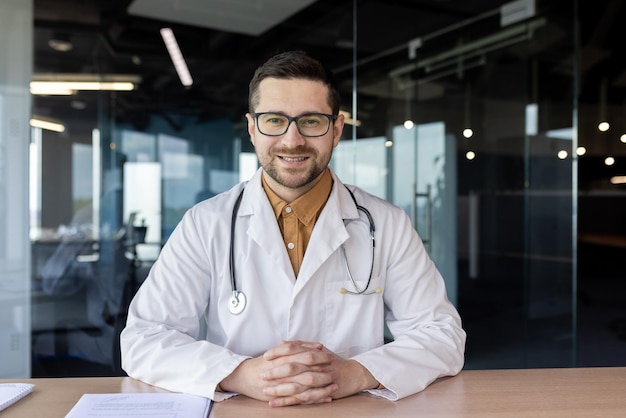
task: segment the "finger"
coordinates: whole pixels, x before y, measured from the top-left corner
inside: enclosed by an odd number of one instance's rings
[[[330,351],[316,349],[297,344],[289,343],[277,347],[271,348],[263,354],[263,360],[270,362],[281,359],[285,361],[301,361],[307,364],[312,364],[321,361],[328,361]],[[315,356],[320,353],[324,353],[324,357],[317,357]],[[292,360],[297,357],[300,360]]]
[[[335,383],[321,388],[312,388],[294,395],[290,396],[277,397],[270,400],[268,404],[272,407],[278,407],[301,404],[327,403],[332,401],[332,393],[336,391],[338,387]]]
[[[263,354],[263,357],[266,361],[270,361],[280,357],[288,356],[300,353],[309,352],[319,352],[323,349],[323,345],[318,343],[311,343],[303,344],[293,341],[286,341],[288,342],[283,342],[279,345],[275,347],[271,348]]]
[[[262,371],[259,376],[263,380],[267,380],[265,381],[280,379],[295,376],[308,371],[313,370],[308,366],[300,363],[292,362],[283,364],[273,367],[269,368]]]
[[[325,349],[324,345],[322,343],[312,342],[302,342],[300,343],[303,347],[308,348],[315,350],[319,350],[320,351]]]
[[[305,352],[277,358],[268,362],[261,372],[261,378],[274,379],[282,377],[291,376],[307,371],[323,371],[328,367],[332,366],[332,362],[335,357],[332,353],[326,352],[317,352],[309,351]]]
[[[298,364],[287,364],[261,373],[260,379],[267,381],[273,381],[274,384],[291,383],[296,383],[302,386],[309,387],[317,387],[329,384],[336,380],[337,376],[336,370],[331,366],[319,366],[309,367]],[[272,392],[274,396],[285,396],[287,393]]]
[[[304,347],[313,349],[320,350],[324,348],[324,345],[320,342],[311,341],[297,340],[283,340],[282,342],[281,340],[281,345],[291,343],[303,346]]]

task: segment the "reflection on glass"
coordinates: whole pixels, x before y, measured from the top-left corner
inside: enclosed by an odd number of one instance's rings
[[[360,187],[377,196],[384,198],[386,197],[386,163],[385,159],[386,151],[386,137],[375,137],[359,139],[355,142],[349,141],[340,141],[339,145],[334,150],[330,165],[337,175],[347,183],[351,183]]]

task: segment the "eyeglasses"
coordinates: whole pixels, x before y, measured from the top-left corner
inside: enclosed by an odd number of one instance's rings
[[[256,125],[260,133],[267,136],[280,136],[286,133],[292,121],[296,124],[299,133],[305,137],[320,137],[325,135],[329,132],[330,125],[337,117],[333,115],[320,113],[309,113],[291,117],[281,113],[265,112],[251,114],[256,121]]]

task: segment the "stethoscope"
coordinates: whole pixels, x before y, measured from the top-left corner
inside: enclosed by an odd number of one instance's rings
[[[342,244],[341,249],[345,268],[354,290],[352,291],[342,287],[338,290],[343,294],[356,295],[368,295],[381,293],[381,289],[377,287],[375,290],[368,291],[372,278],[374,265],[375,243],[375,226],[373,218],[368,210],[364,207],[358,204],[352,192],[346,187],[352,198],[358,211],[362,212],[366,215],[369,225],[369,234],[371,242],[371,261],[368,280],[364,288],[360,288],[357,284],[351,272],[345,251],[345,247]],[[231,314],[236,315],[240,314],[245,308],[247,304],[247,299],[245,293],[237,288],[235,275],[234,254],[234,243],[236,219],[244,190],[242,190],[235,203],[232,214],[231,225],[230,250],[230,267],[232,295],[228,300],[228,308]]]

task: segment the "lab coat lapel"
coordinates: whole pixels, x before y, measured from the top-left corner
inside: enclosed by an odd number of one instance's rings
[[[333,175],[334,179],[333,188],[330,196],[316,223],[306,251],[296,285],[295,291],[300,290],[305,285],[321,266],[324,263],[330,258],[349,237],[349,235],[344,223],[344,219],[349,219],[358,218],[358,212],[348,192],[340,181]]]
[[[260,169],[248,183],[246,186],[239,213],[240,217],[247,216],[249,219],[248,236],[265,252],[267,263],[276,263],[275,273],[292,283],[296,280],[286,251],[284,247],[283,240],[271,206],[267,197],[261,186],[260,173]]]

